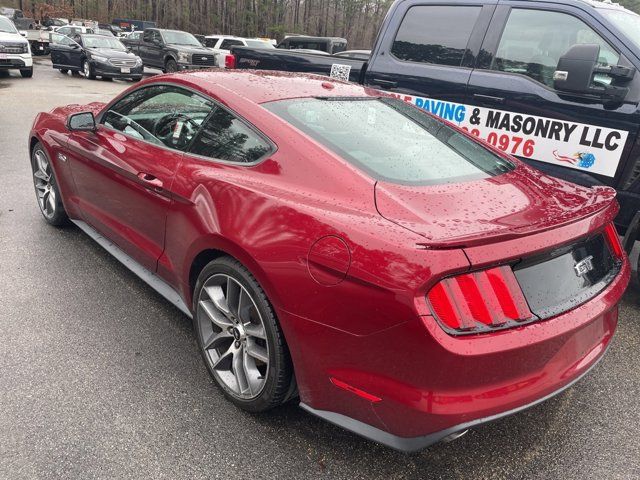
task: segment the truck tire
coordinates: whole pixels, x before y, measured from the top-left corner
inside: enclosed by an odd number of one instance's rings
[[[165,73],[173,73],[177,71],[178,71],[178,69],[177,64],[175,60],[171,58],[169,58],[165,63],[165,67],[163,71]]]
[[[33,67],[26,69],[20,69],[21,76],[24,78],[31,78],[33,75]]]
[[[68,73],[68,69],[60,69],[60,72],[63,74],[67,75]]]

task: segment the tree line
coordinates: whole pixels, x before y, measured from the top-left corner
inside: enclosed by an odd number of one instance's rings
[[[38,20],[47,12],[53,17],[68,17],[96,20],[103,23],[109,23],[115,18],[125,18],[155,21],[161,27],[179,29],[198,34],[229,34],[251,37],[267,37],[281,39],[288,33],[297,33],[311,35],[345,37],[349,42],[349,48],[371,48],[380,25],[393,0],[0,0],[0,4],[22,9],[27,16],[32,16]],[[636,12],[640,12],[640,0],[619,0],[620,4]]]
[[[26,16],[32,16],[38,20],[45,11],[52,17],[68,17],[89,19],[109,24],[115,18],[124,18],[154,21],[161,27],[178,29],[200,34],[229,34],[251,37],[267,37],[281,39],[288,33],[296,33],[312,35],[346,37],[349,42],[349,48],[370,48],[375,40],[375,36],[392,0],[49,0],[45,1],[25,0],[0,0],[0,5],[23,9]]]

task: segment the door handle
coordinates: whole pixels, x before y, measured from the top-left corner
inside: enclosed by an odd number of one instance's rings
[[[381,79],[375,79],[375,78],[371,80],[372,83],[378,85],[382,87],[391,88],[395,88],[397,87],[397,83],[396,81],[392,81]]]
[[[487,95],[478,94],[474,94],[472,97],[480,102],[498,104],[503,104],[505,103],[505,99],[504,97],[500,97]]]
[[[156,190],[162,190],[163,186],[163,182],[158,178],[150,174],[144,172],[140,172],[137,176],[145,185]]]

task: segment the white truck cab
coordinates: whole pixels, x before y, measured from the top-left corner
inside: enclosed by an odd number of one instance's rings
[[[253,48],[275,48],[269,40],[257,39],[251,39],[227,35],[209,35],[205,37],[205,46],[214,51],[216,66],[221,68],[225,68],[225,57],[230,53],[230,49],[235,46],[245,46]]]
[[[0,16],[0,70],[4,70],[15,69],[20,70],[21,75],[26,78],[32,77],[33,73],[33,63],[30,46],[28,40],[24,38],[10,19],[4,16]]]

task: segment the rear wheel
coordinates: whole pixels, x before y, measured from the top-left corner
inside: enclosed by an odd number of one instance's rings
[[[33,75],[33,67],[26,69],[21,69],[20,72],[23,78],[31,78]]]
[[[60,71],[61,73],[66,75],[67,73],[68,75],[68,69],[60,69]]]
[[[293,371],[288,349],[273,310],[264,292],[250,272],[239,262],[229,257],[222,257],[209,263],[199,275],[194,294],[194,325],[201,353],[212,377],[228,399],[244,410],[255,412],[264,411],[277,406],[287,400],[291,390]]]
[[[31,159],[35,191],[39,207],[42,214],[46,221],[52,225],[57,226],[67,224],[68,218],[61,200],[61,196],[59,190],[49,159],[41,144],[38,142],[33,150]]]

